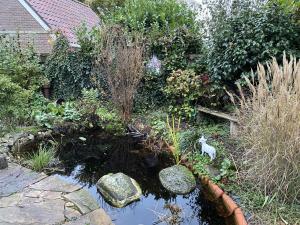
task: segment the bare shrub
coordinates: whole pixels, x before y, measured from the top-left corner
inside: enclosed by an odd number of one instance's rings
[[[143,61],[144,45],[139,35],[126,33],[120,26],[112,26],[110,27],[103,27],[100,32],[100,36],[99,53],[97,57],[96,64],[100,72],[104,77],[107,83],[113,103],[120,112],[124,122],[128,122],[130,118],[133,106],[134,96],[136,92],[143,75],[144,63]]]
[[[300,199],[300,96],[300,62],[293,57],[288,61],[284,54],[283,61],[283,65],[280,67],[275,59],[265,67],[259,63],[258,68],[258,82],[255,86],[254,81],[246,80],[250,91],[247,96],[240,86],[240,97],[239,101],[240,105],[238,113],[240,124],[241,122],[240,137],[245,145],[245,153],[241,159],[245,168],[244,178],[254,182],[268,195],[276,196],[285,201],[293,202]]]

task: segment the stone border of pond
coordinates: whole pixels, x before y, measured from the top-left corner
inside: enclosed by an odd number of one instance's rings
[[[215,204],[217,210],[220,215],[221,216],[225,218],[226,224],[231,225],[248,225],[246,219],[242,210],[234,200],[227,194],[217,185],[212,182],[207,176],[202,176],[196,173],[195,174],[195,170],[192,165],[192,164],[187,161],[182,161],[181,163],[191,170],[197,177],[199,177],[201,183],[206,191],[204,194],[207,199]]]
[[[217,185],[212,182],[207,176],[202,176],[196,173],[191,163],[185,160],[181,160],[181,164],[185,166],[189,169],[199,178],[202,185],[205,190],[206,190],[204,194],[207,199],[215,204],[217,211],[220,216],[224,217],[227,225],[248,225],[242,210],[234,200],[224,191]],[[20,148],[20,146],[36,139],[44,139],[48,137],[53,135],[52,131],[47,130],[43,132],[41,131],[34,135],[30,134],[32,132],[23,132],[15,134],[9,134],[5,137],[0,139],[0,154],[5,156],[8,160],[9,163],[15,161],[13,157],[11,157],[10,151],[15,147]]]

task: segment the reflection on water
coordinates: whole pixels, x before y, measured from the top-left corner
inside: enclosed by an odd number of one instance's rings
[[[116,225],[144,225],[167,224],[159,221],[159,218],[170,216],[170,210],[165,208],[166,203],[176,204],[182,209],[181,213],[182,225],[194,225],[198,224],[209,225],[221,225],[225,223],[216,213],[211,205],[203,198],[200,187],[188,195],[182,196],[178,196],[168,193],[161,185],[158,178],[158,172],[162,169],[172,165],[173,162],[167,153],[156,155],[143,149],[138,145],[126,138],[118,138],[104,137],[103,134],[94,134],[90,135],[85,135],[86,141],[80,141],[79,136],[65,137],[63,138],[58,156],[65,171],[59,174],[61,178],[73,183],[78,183],[83,185],[98,202],[100,207],[104,208],[111,217]],[[123,172],[136,180],[140,185],[144,194],[140,200],[120,209],[112,206],[105,202],[95,185],[98,180],[104,175],[118,172]]]

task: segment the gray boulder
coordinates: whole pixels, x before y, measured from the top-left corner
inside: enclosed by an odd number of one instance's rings
[[[141,189],[138,183],[133,179],[126,175],[122,173],[118,173],[114,174],[110,173],[101,177],[97,183],[97,187],[100,192],[108,202],[110,202],[113,206],[121,208],[134,201],[139,199],[141,197],[142,193]]]
[[[191,171],[190,171],[185,167],[181,165],[177,165],[164,169],[159,172],[159,178],[164,188],[165,188],[169,191],[175,194],[187,194],[191,192],[196,186],[196,181],[194,176]]]
[[[4,169],[8,167],[8,163],[6,157],[4,155],[0,155],[0,169]]]

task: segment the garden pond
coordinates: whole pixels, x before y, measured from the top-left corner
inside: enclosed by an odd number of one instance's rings
[[[115,137],[109,136],[100,132],[92,132],[94,133],[77,134],[55,137],[55,141],[60,144],[56,153],[58,170],[54,173],[62,179],[74,184],[81,184],[97,201],[100,207],[106,211],[116,225],[144,225],[167,224],[198,225],[220,225],[225,224],[224,219],[218,216],[214,207],[209,201],[204,198],[200,184],[198,184],[196,189],[191,193],[187,195],[177,195],[171,194],[161,185],[158,175],[159,171],[174,164],[171,155],[166,152],[155,154],[143,148],[141,144],[129,137]],[[115,208],[106,202],[96,187],[97,182],[104,174],[121,172],[135,179],[141,187],[142,191],[142,196],[140,200],[132,203],[123,208]],[[38,141],[24,147],[18,151],[23,157],[32,153],[33,149],[38,149],[39,143]]]

